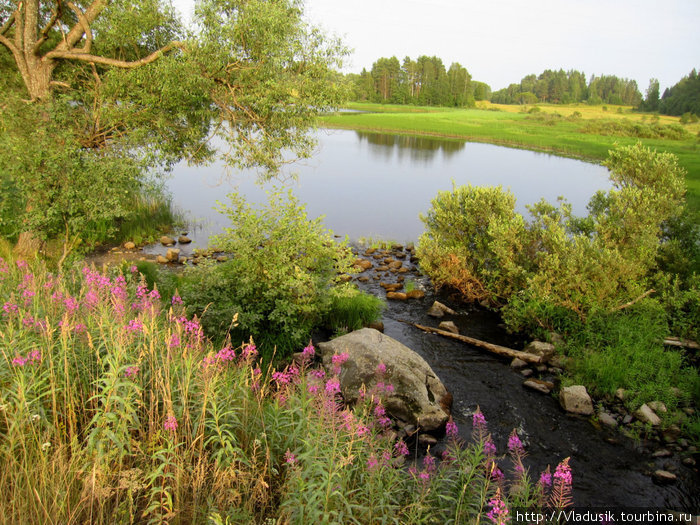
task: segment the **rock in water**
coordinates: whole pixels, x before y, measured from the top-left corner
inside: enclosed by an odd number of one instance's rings
[[[177,262],[179,261],[180,251],[179,249],[168,249],[166,253],[166,259],[170,262]]]
[[[455,315],[455,311],[451,309],[445,305],[437,301],[436,300],[428,311],[427,314],[433,317],[439,318],[444,316],[446,314]]]
[[[444,321],[439,324],[439,329],[441,330],[450,332],[454,334],[459,334],[459,330],[455,323],[451,321]]]
[[[559,397],[561,406],[568,412],[584,415],[589,415],[593,414],[593,408],[592,401],[584,386],[580,385],[575,385],[568,387],[563,387],[560,392]]]
[[[424,431],[429,432],[442,429],[448,420],[449,415],[442,405],[447,406],[448,392],[429,365],[415,352],[396,340],[370,328],[364,328],[318,345],[324,365],[328,370],[332,370],[332,355],[345,352],[350,356],[342,367],[340,377],[341,391],[347,403],[354,404],[358,399],[362,384],[369,391],[380,381],[386,384],[393,384],[394,392],[389,394],[384,403],[387,413],[391,416],[404,422],[417,425]],[[377,376],[377,366],[381,363],[386,366],[386,372],[381,376]]]
[[[172,238],[168,236],[162,236],[160,239],[161,244],[165,246],[171,246],[175,244],[175,239]]]

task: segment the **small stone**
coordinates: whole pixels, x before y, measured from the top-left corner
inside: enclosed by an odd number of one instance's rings
[[[664,458],[672,456],[672,452],[666,449],[659,449],[652,454],[652,457],[659,458]]]
[[[384,331],[384,323],[381,321],[374,321],[369,324],[369,328],[372,328],[379,331],[383,333]]]
[[[422,446],[435,446],[438,442],[438,440],[434,437],[428,434],[423,433],[418,436],[418,444]]]
[[[673,483],[677,480],[677,476],[674,474],[665,470],[656,470],[653,474],[653,480],[658,484],[669,484]]]
[[[134,242],[130,241],[124,243],[124,249],[128,250],[132,250],[136,248],[136,244]]]
[[[364,283],[369,282],[370,278],[366,276],[360,276],[362,277],[358,277],[358,281]]]
[[[574,386],[564,387],[560,390],[559,398],[561,406],[568,412],[584,415],[589,415],[593,414],[593,408],[592,401],[584,385],[572,385]]]
[[[685,414],[691,416],[695,414],[695,409],[691,407],[685,407],[682,409]]]
[[[510,367],[514,369],[519,370],[524,368],[527,366],[527,362],[526,362],[521,359],[516,357],[511,362]]]
[[[681,432],[680,426],[674,424],[667,427],[669,428],[664,429],[662,433],[664,441],[667,443],[675,443],[680,436]]]
[[[690,457],[686,457],[682,459],[682,464],[689,467],[694,467],[696,466],[696,462],[694,458]]]
[[[368,256],[374,254],[376,252],[376,248],[369,248],[365,251],[365,255]]]
[[[604,411],[600,411],[598,414],[598,419],[600,422],[602,424],[609,427],[617,427],[618,424],[616,419],[608,413]]]
[[[371,262],[371,261],[364,259],[358,259],[352,264],[361,271],[365,271],[373,266]]]
[[[678,443],[681,447],[686,448],[687,448],[689,443],[685,438],[682,438],[678,440]]]
[[[523,386],[538,391],[542,393],[547,394],[551,393],[554,387],[553,383],[537,379],[529,379],[523,383]]]
[[[667,408],[663,402],[657,401],[652,401],[648,403],[649,408],[650,408],[656,413],[667,413]]]
[[[430,316],[439,318],[444,316],[446,314],[455,315],[455,311],[451,309],[445,305],[437,301],[436,300],[426,314],[430,315]]]
[[[181,244],[188,244],[192,242],[192,240],[188,237],[186,235],[182,235],[178,237],[178,243]]]
[[[546,365],[542,364],[541,365],[537,365],[536,368],[537,372],[542,373],[546,371],[548,367]]]
[[[178,260],[178,263],[182,264],[186,264],[189,260],[189,257],[185,256],[180,256]]]
[[[651,424],[653,426],[657,426],[661,424],[661,420],[647,404],[643,404],[638,410],[632,414],[639,420],[645,423]]]
[[[160,239],[161,244],[165,246],[170,246],[175,245],[175,239],[172,238],[168,236],[162,236]]]
[[[542,357],[544,361],[548,361],[555,353],[555,348],[553,344],[535,340],[530,343],[525,347],[524,351],[537,355]]]
[[[520,371],[521,375],[525,377],[529,377],[533,375],[534,374],[533,370],[529,368],[526,368]]]
[[[165,264],[169,262],[167,258],[165,256],[159,255],[156,258],[156,262],[160,264]]]
[[[546,370],[550,373],[556,375],[561,375],[563,372],[564,371],[560,368],[556,367],[550,367]]]
[[[406,253],[402,253],[404,252],[395,254],[395,258],[401,260],[406,258]]]
[[[549,361],[549,362],[552,366],[561,370],[561,369],[565,369],[567,366],[568,359],[564,356],[560,355],[556,355],[552,357],[551,357]]]
[[[387,299],[394,300],[404,301],[407,300],[407,296],[405,293],[399,292],[387,292],[387,296],[386,294]]]
[[[633,420],[633,416],[628,414],[624,416],[622,423],[625,425],[626,425],[630,424]]]
[[[224,255],[219,255],[221,256],[216,257],[216,261],[222,263],[228,261],[228,257]]]
[[[403,287],[403,285],[399,283],[394,283],[392,284],[381,282],[380,285],[383,288],[388,292],[395,292],[399,290]]]
[[[165,258],[170,262],[176,262],[179,260],[180,250],[178,249],[173,249],[171,248],[167,250]]]
[[[692,445],[691,445],[687,447],[687,451],[691,453],[696,453],[698,449],[697,448],[696,446]]]
[[[416,289],[414,289],[406,293],[407,297],[410,299],[421,299],[425,297],[425,292],[422,290]]]
[[[622,388],[618,388],[615,392],[615,398],[620,401],[625,401],[626,397],[627,399],[627,394],[626,390]]]
[[[339,277],[339,278],[341,282],[349,282],[352,278],[352,276],[350,275],[344,274]]]
[[[439,329],[455,334],[459,335],[459,330],[455,323],[451,321],[444,321],[439,324]]]

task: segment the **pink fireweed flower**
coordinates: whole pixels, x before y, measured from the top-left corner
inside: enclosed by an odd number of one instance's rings
[[[77,323],[73,328],[74,333],[79,334],[83,333],[85,332],[87,328],[85,324],[81,323]]]
[[[4,314],[7,315],[13,314],[18,312],[19,308],[19,306],[18,305],[8,301],[4,303],[3,308]]]
[[[502,499],[501,496],[500,488],[498,488],[494,497],[488,503],[491,509],[487,514],[487,517],[496,525],[505,525],[510,520],[508,508]]]
[[[99,296],[97,292],[93,290],[90,290],[85,294],[83,302],[89,309],[95,308],[99,302]]]
[[[307,390],[309,394],[316,395],[319,391],[319,385],[315,384],[308,384],[307,386]]]
[[[341,392],[340,383],[337,377],[333,377],[326,382],[325,389],[328,394],[332,396]]]
[[[28,353],[26,357],[18,355],[12,360],[12,365],[22,367],[28,365],[40,364],[42,359],[42,353],[38,350],[33,350]]]
[[[395,453],[399,456],[406,456],[410,453],[408,448],[406,444],[403,440],[398,440],[394,446]]]
[[[72,314],[76,312],[79,308],[79,303],[75,298],[68,296],[63,299],[63,302],[67,313]]]
[[[125,372],[125,377],[129,378],[137,376],[139,371],[139,367],[137,366],[131,366],[127,368]]]
[[[446,425],[446,436],[451,439],[456,439],[459,435],[457,426],[453,419],[452,420],[451,416]]]
[[[435,462],[435,458],[429,453],[428,453],[424,456],[423,460],[423,464],[425,471],[430,472],[434,471],[436,468]]]
[[[552,477],[552,492],[549,499],[549,506],[553,508],[562,509],[572,504],[572,499],[571,495],[572,489],[572,475],[569,463],[569,458],[565,458],[557,467]]]
[[[486,438],[488,430],[486,420],[484,416],[481,412],[479,406],[473,415],[472,420],[473,426],[472,435],[476,441],[482,441]]]
[[[341,370],[341,366],[347,361],[349,357],[349,353],[343,352],[345,353],[337,354],[332,356],[333,371],[335,375],[339,375]]]
[[[486,456],[492,456],[496,454],[497,450],[490,436],[488,436],[484,443],[483,449]]]
[[[324,379],[326,374],[324,370],[322,369],[315,369],[310,372],[311,376],[316,378],[319,379]]]
[[[19,269],[23,269],[28,267],[28,263],[24,260],[17,260],[16,263],[17,268]]]
[[[515,455],[520,455],[524,454],[524,447],[522,443],[515,430],[513,430],[508,440],[508,451]]]
[[[430,480],[430,474],[428,471],[422,470],[418,475],[419,478],[422,482],[426,482]]]
[[[310,341],[308,345],[303,349],[302,354],[302,359],[304,362],[309,361],[313,359],[315,355],[315,349],[311,341]]]
[[[373,471],[374,470],[379,466],[379,462],[374,454],[371,454],[367,460],[367,467],[369,471]]]
[[[288,449],[287,450],[284,455],[285,462],[290,465],[294,465],[295,464],[297,460],[295,455]]]
[[[359,425],[356,431],[356,435],[361,438],[369,434],[369,429],[367,426],[363,425]]]
[[[557,467],[553,476],[555,484],[556,482],[566,485],[572,485],[572,475],[570,467],[568,463],[570,458],[565,458]]]
[[[258,352],[255,344],[245,344],[241,350],[241,358],[245,361],[251,360],[255,358],[258,354]]]
[[[386,373],[386,365],[383,363],[379,363],[376,368],[376,374],[379,376],[384,376]]]
[[[272,375],[272,380],[279,384],[280,385],[285,385],[290,383],[291,379],[290,375],[288,373],[282,372],[274,372]]]
[[[538,485],[542,486],[543,488],[547,488],[551,487],[552,483],[552,476],[550,472],[549,467],[547,467],[547,469],[541,473],[538,481]]]
[[[140,320],[136,319],[131,319],[126,327],[126,330],[131,333],[133,333],[142,332],[144,327],[143,323]]]
[[[168,344],[169,348],[173,348],[178,347],[181,343],[180,338],[178,334],[174,333],[172,335]]]
[[[171,303],[173,306],[177,305],[181,305],[184,303],[183,302],[182,298],[178,295],[177,294],[171,297]]]
[[[178,425],[176,417],[172,415],[167,418],[166,419],[164,423],[164,429],[167,431],[172,432],[176,432]]]
[[[136,265],[132,265],[130,268],[130,272],[133,274],[138,272],[138,269]]]
[[[497,466],[495,462],[492,461],[489,468],[489,472],[492,479],[497,482],[501,482],[505,480],[505,476],[498,466]]]
[[[251,384],[251,390],[255,392],[259,390],[260,386],[260,379],[262,375],[261,369],[259,367],[255,367],[257,368],[251,370],[252,383]]]
[[[20,366],[20,367],[24,366],[27,362],[28,361],[26,357],[21,356],[17,356],[12,360],[12,364],[15,366]]]

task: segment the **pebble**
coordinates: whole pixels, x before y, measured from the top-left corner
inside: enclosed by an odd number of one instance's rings
[[[428,434],[420,434],[418,438],[418,444],[424,446],[433,446],[437,444],[438,440],[434,437]]]
[[[653,479],[655,483],[662,484],[668,484],[673,483],[677,480],[677,476],[674,474],[665,470],[656,470],[653,474]]]
[[[521,359],[516,357],[511,362],[510,367],[517,370],[527,367],[527,362]]]
[[[520,371],[521,375],[525,376],[523,377],[528,377],[532,376],[534,372],[533,371],[532,369],[527,368]]]
[[[672,452],[666,449],[659,449],[652,454],[653,457],[658,458],[663,458],[672,456]]]
[[[628,414],[624,416],[622,423],[626,425],[630,424],[632,422],[633,418],[633,416],[629,414]]]
[[[606,412],[600,411],[598,414],[598,419],[601,424],[611,427],[616,427],[618,424],[617,420],[612,416]]]
[[[537,379],[529,379],[523,383],[523,387],[524,386],[542,393],[547,394],[551,393],[554,387],[553,383]]]
[[[683,465],[690,467],[692,467],[696,466],[696,462],[694,458],[690,457],[684,457],[682,461]]]

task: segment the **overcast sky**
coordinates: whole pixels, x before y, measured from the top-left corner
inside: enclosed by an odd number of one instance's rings
[[[494,91],[516,82],[529,73],[539,74],[546,69],[577,69],[589,76],[607,74],[636,80],[643,95],[652,76],[659,79],[662,91],[674,84],[694,68],[700,68],[700,0],[342,0],[305,0],[307,16],[311,22],[341,37],[353,51],[345,71],[360,72],[364,66],[369,70],[376,58],[396,56],[401,62],[406,55],[414,59],[422,54],[441,57],[447,68],[453,62],[458,62],[469,70],[473,79],[486,82]],[[185,13],[190,11],[191,0],[173,0]]]

